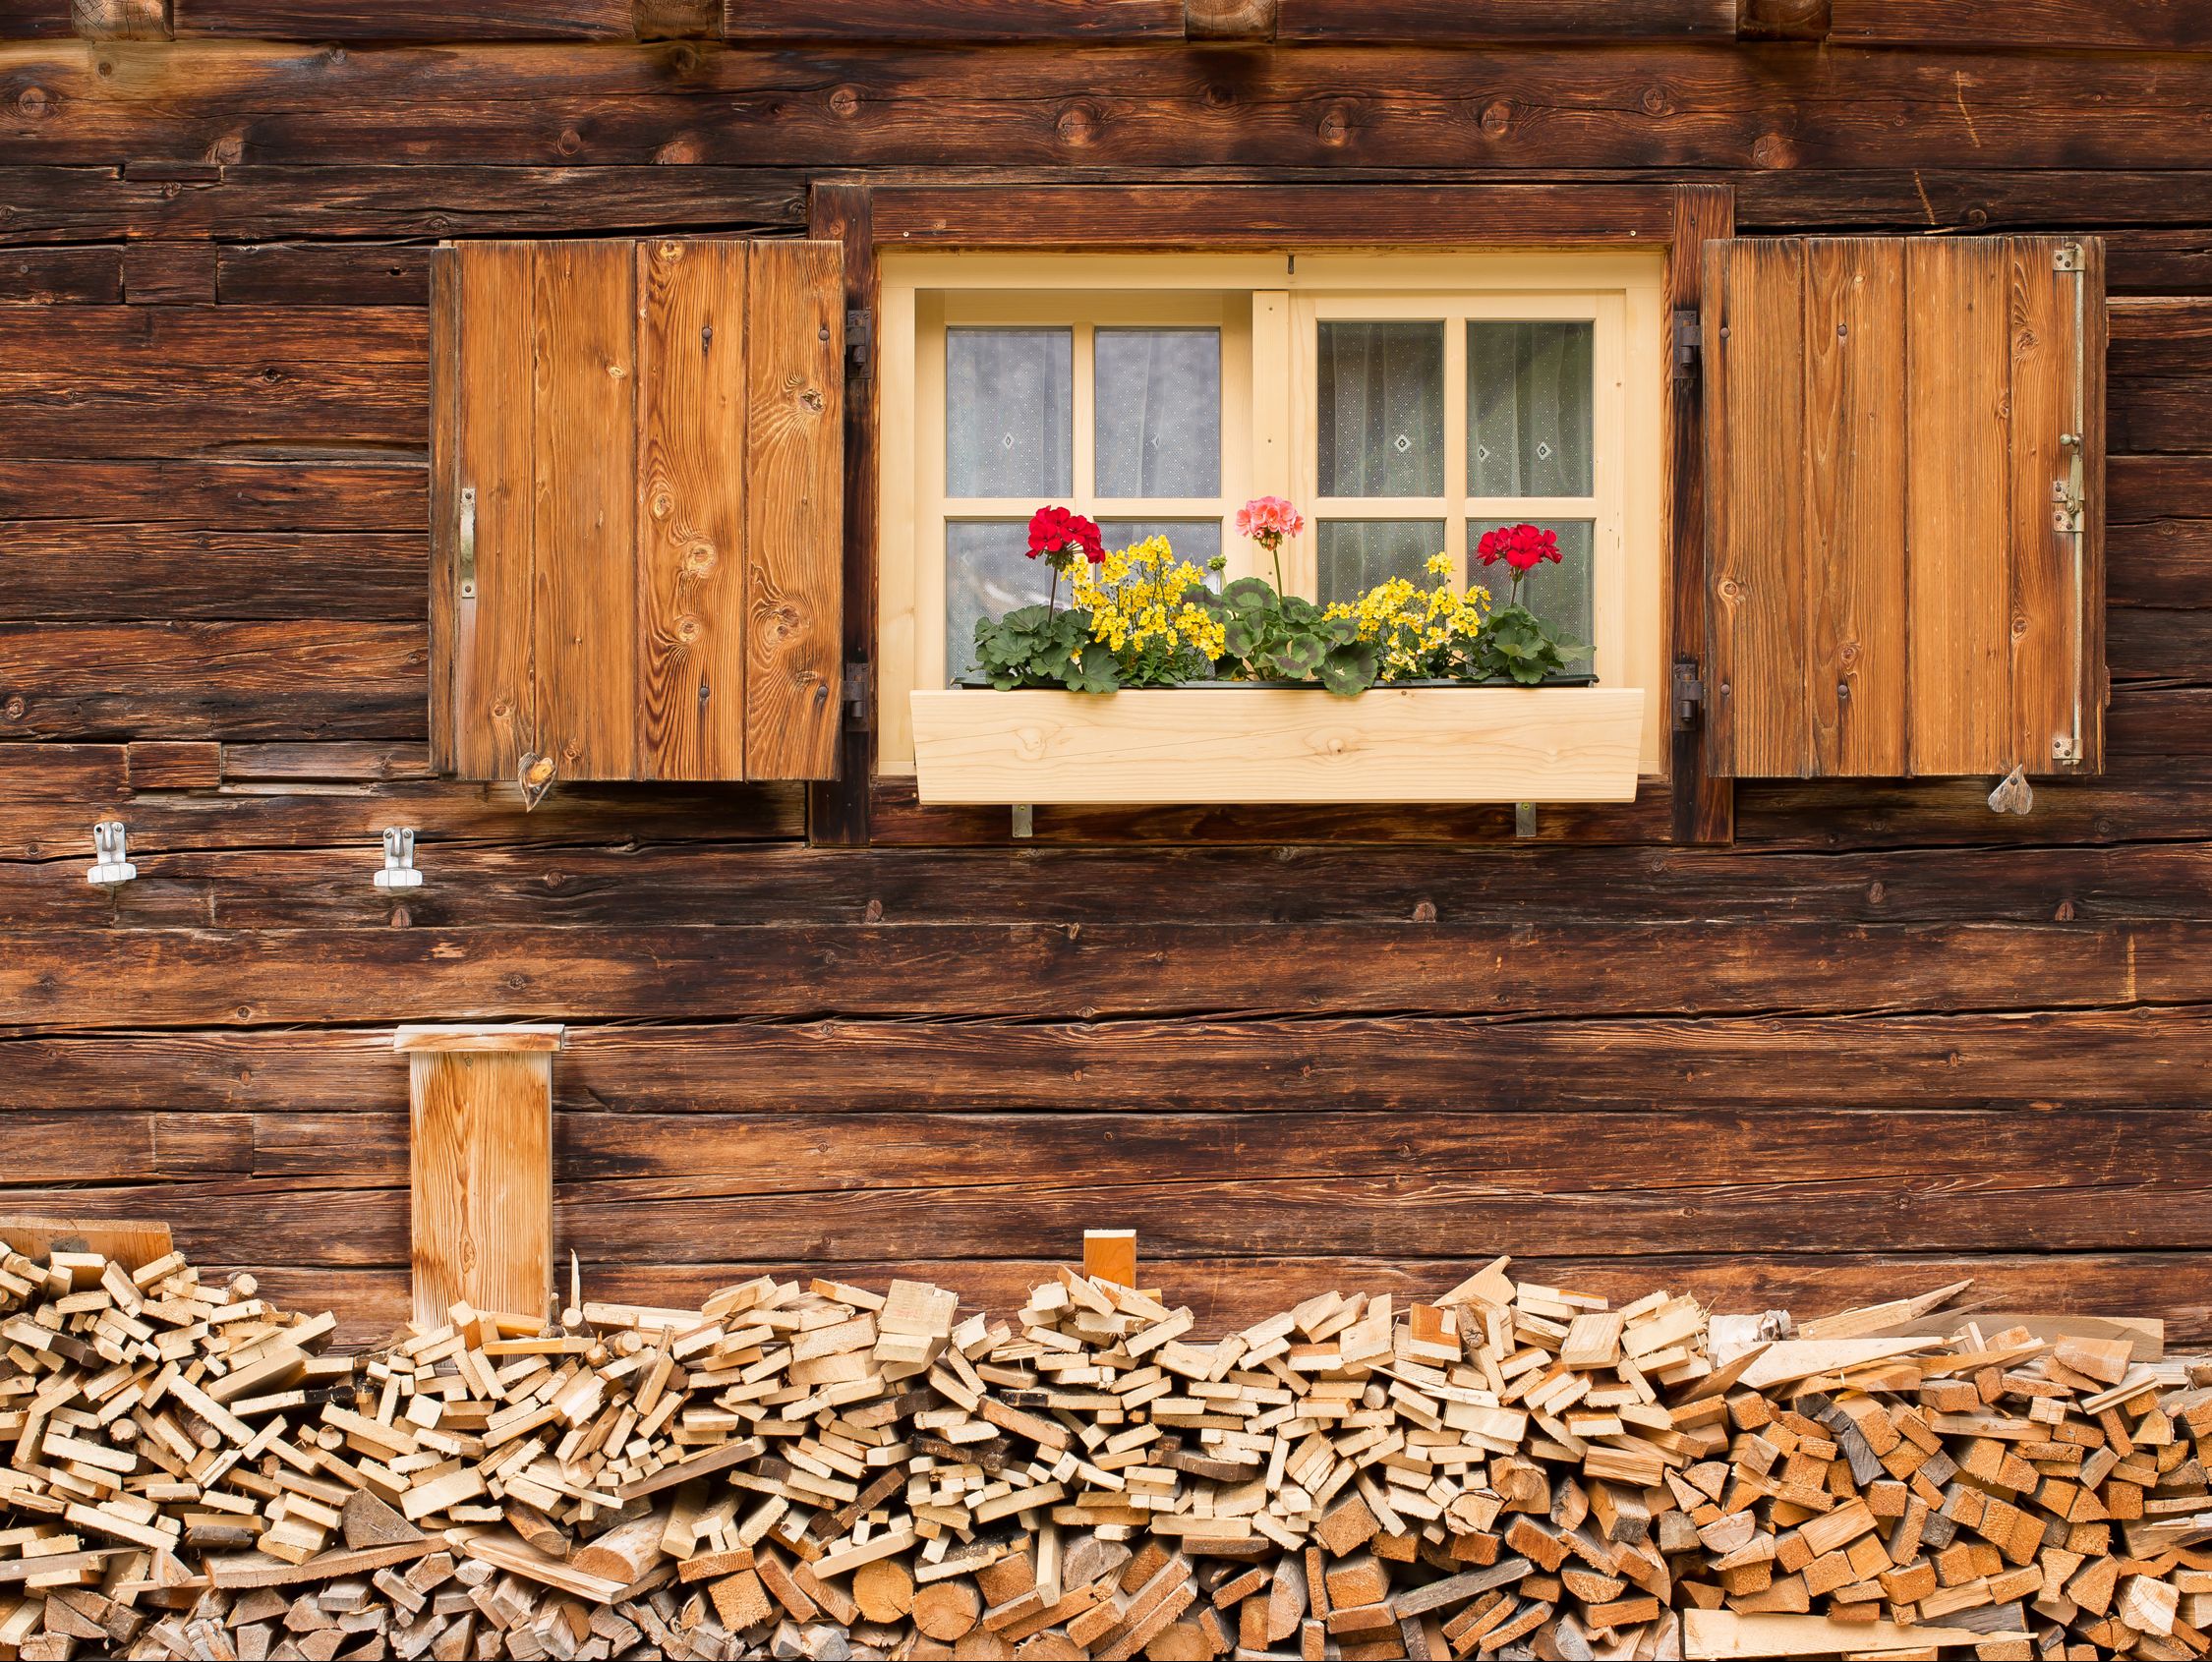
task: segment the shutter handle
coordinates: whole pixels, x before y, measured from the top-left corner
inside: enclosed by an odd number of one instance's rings
[[[477,593],[477,558],[476,544],[477,490],[474,486],[465,486],[460,492],[460,500],[456,570],[460,599],[475,600]]]

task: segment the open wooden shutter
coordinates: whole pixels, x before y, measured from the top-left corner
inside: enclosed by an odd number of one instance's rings
[[[2103,756],[2103,477],[2104,251],[2099,241],[2018,237],[1734,239],[1707,243],[1704,277],[1708,491],[1709,769],[1719,776],[1950,775],[2097,772]]]
[[[841,645],[843,313],[841,245],[822,242],[660,239],[476,243],[441,247],[433,263],[433,457],[432,733],[436,765],[462,777],[512,781],[803,779],[834,774]]]

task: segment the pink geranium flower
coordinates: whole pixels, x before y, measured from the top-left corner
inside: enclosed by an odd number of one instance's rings
[[[1290,501],[1274,496],[1261,496],[1249,501],[1236,515],[1236,528],[1239,534],[1258,543],[1272,554],[1278,549],[1283,538],[1300,536],[1305,526],[1304,517]]]

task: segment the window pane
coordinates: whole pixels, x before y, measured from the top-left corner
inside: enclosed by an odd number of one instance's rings
[[[1213,497],[1220,490],[1220,330],[1102,328],[1095,331],[1096,494],[1109,497]]]
[[[999,617],[1016,607],[1046,602],[1053,573],[1042,561],[1028,558],[1026,521],[955,522],[947,523],[946,656],[948,678],[955,681],[973,672],[975,626],[983,616]],[[1060,583],[1060,599],[1066,602],[1069,587],[1065,580]]]
[[[1322,496],[1441,496],[1444,492],[1443,324],[1423,322],[1323,322],[1318,325],[1319,491]]]
[[[1403,577],[1424,583],[1426,562],[1444,547],[1445,527],[1442,521],[1327,521],[1318,527],[1318,598],[1322,603],[1351,602],[1362,593],[1390,578]]]
[[[956,328],[947,332],[947,490],[954,497],[1033,497],[1039,500],[1072,492],[1073,330],[1065,328]]]
[[[1589,521],[1539,521],[1534,523],[1556,534],[1561,561],[1541,563],[1521,583],[1521,601],[1531,610],[1566,634],[1586,643],[1594,643],[1593,558],[1594,525]],[[1507,604],[1512,598],[1512,569],[1503,561],[1485,568],[1473,555],[1482,534],[1504,522],[1471,522],[1468,527],[1470,586],[1487,589],[1496,604]],[[1587,662],[1572,667],[1588,668]]]
[[[1219,520],[1193,521],[1139,521],[1123,520],[1101,522],[1102,538],[1106,548],[1117,551],[1156,534],[1166,536],[1177,558],[1204,570],[1207,562],[1222,551],[1222,529]],[[1209,587],[1220,588],[1219,575],[1208,572]]]
[[[1586,321],[1539,322],[1473,322],[1469,326],[1469,494],[1495,496],[1589,496],[1593,490],[1592,433],[1593,428],[1594,325]]]

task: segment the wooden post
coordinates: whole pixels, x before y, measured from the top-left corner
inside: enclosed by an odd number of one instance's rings
[[[1136,1232],[1133,1230],[1086,1230],[1084,1233],[1084,1273],[1092,1278],[1106,1280],[1135,1290],[1136,1287]]]
[[[400,1027],[393,1046],[410,1057],[411,1144],[411,1238],[414,1318],[436,1326],[457,1300],[477,1308],[544,1318],[553,1298],[552,1060],[564,1035],[559,1025]]]

